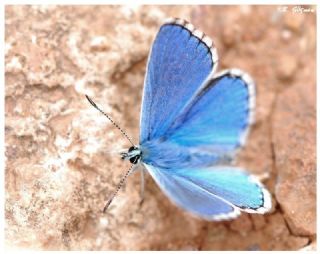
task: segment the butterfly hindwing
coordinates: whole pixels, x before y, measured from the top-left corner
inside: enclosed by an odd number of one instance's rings
[[[217,166],[209,168],[192,168],[174,169],[173,174],[185,179],[213,194],[222,198],[242,210],[254,213],[264,213],[270,209],[271,205],[271,199],[270,195],[258,180],[252,175],[242,169],[229,166]]]
[[[156,37],[149,57],[145,81],[141,115],[140,130],[140,144],[148,140],[155,139],[163,135],[182,109],[186,106],[192,95],[196,92],[216,66],[217,58],[216,50],[212,46],[212,42],[209,38],[199,31],[194,29],[192,25],[179,19],[174,19],[161,26],[160,30]]]
[[[271,206],[271,198],[268,192],[254,177],[243,170],[238,168],[226,167],[198,168],[170,169],[164,169],[146,165],[148,170],[160,187],[167,195],[170,199],[180,207],[196,215],[206,219],[213,220],[228,219],[240,214],[240,210],[251,213],[264,213],[270,210]]]
[[[171,201],[181,208],[191,213],[192,214],[207,220],[222,220],[234,218],[240,214],[240,210],[231,204],[225,201],[219,197],[207,191],[199,185],[195,184],[187,179],[178,175],[174,174],[171,170],[154,167],[149,165],[145,165],[149,172],[153,177],[162,190],[168,197]]]

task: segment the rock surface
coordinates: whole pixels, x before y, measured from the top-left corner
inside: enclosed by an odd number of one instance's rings
[[[316,249],[316,143],[315,52],[316,46],[315,13],[295,13],[290,10],[283,12],[276,6],[129,6],[5,6],[5,139],[6,146],[5,197],[5,239],[7,248],[51,250],[285,250]],[[273,211],[266,216],[242,214],[237,220],[225,222],[205,222],[192,217],[172,205],[149,176],[146,183],[146,201],[139,207],[139,175],[133,173],[105,215],[101,211],[108,196],[129,165],[120,160],[117,151],[130,146],[116,129],[86,101],[84,94],[90,95],[137,142],[139,130],[139,114],[146,60],[153,39],[164,19],[171,16],[185,18],[214,39],[220,58],[219,69],[237,67],[249,72],[255,79],[257,87],[256,123],[253,127],[247,145],[237,162],[254,173],[268,175],[265,184],[273,195]]]

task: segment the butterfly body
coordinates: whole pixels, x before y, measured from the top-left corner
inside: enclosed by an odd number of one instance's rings
[[[124,152],[120,153],[122,159],[125,160],[129,160],[132,164],[136,164],[140,162],[142,154],[142,151],[138,148],[140,147],[135,146],[131,146],[128,150],[128,152]]]

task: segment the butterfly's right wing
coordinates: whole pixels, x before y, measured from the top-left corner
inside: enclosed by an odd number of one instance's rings
[[[250,126],[253,122],[254,118],[255,94],[255,86],[250,76],[238,69],[230,69],[222,72],[207,82],[203,89],[198,92],[198,93],[187,107],[184,112],[180,114],[164,135],[168,141],[178,144],[182,147],[209,147],[228,151],[232,151],[240,146],[244,145]]]
[[[179,115],[161,138],[149,141],[141,144],[141,148],[144,154],[143,159],[145,163],[164,168],[183,168],[187,167],[198,168],[214,165],[224,165],[230,163],[235,156],[238,147],[244,145],[250,126],[253,122],[254,116],[255,95],[254,84],[249,75],[237,69],[232,69],[223,72],[208,81],[204,87],[193,98],[183,112]]]
[[[214,221],[225,220],[235,218],[240,214],[240,210],[229,202],[209,192],[196,184],[193,183],[187,179],[178,176],[166,169],[157,168],[150,165],[144,164],[148,171],[163,191],[173,203],[192,214],[204,219]]]
[[[177,205],[185,210],[202,218],[209,220],[218,220],[234,218],[242,211],[253,213],[265,213],[269,211],[271,207],[271,197],[269,193],[257,179],[245,171],[238,168],[226,167],[198,168],[170,169],[159,168],[150,165],[144,164],[149,172],[153,177],[165,194]]]

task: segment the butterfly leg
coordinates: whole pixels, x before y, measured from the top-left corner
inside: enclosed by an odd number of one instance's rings
[[[140,178],[141,176],[140,181],[140,200],[139,204],[140,208],[141,208],[144,201],[144,197],[145,181],[145,170],[143,166],[140,171]]]

